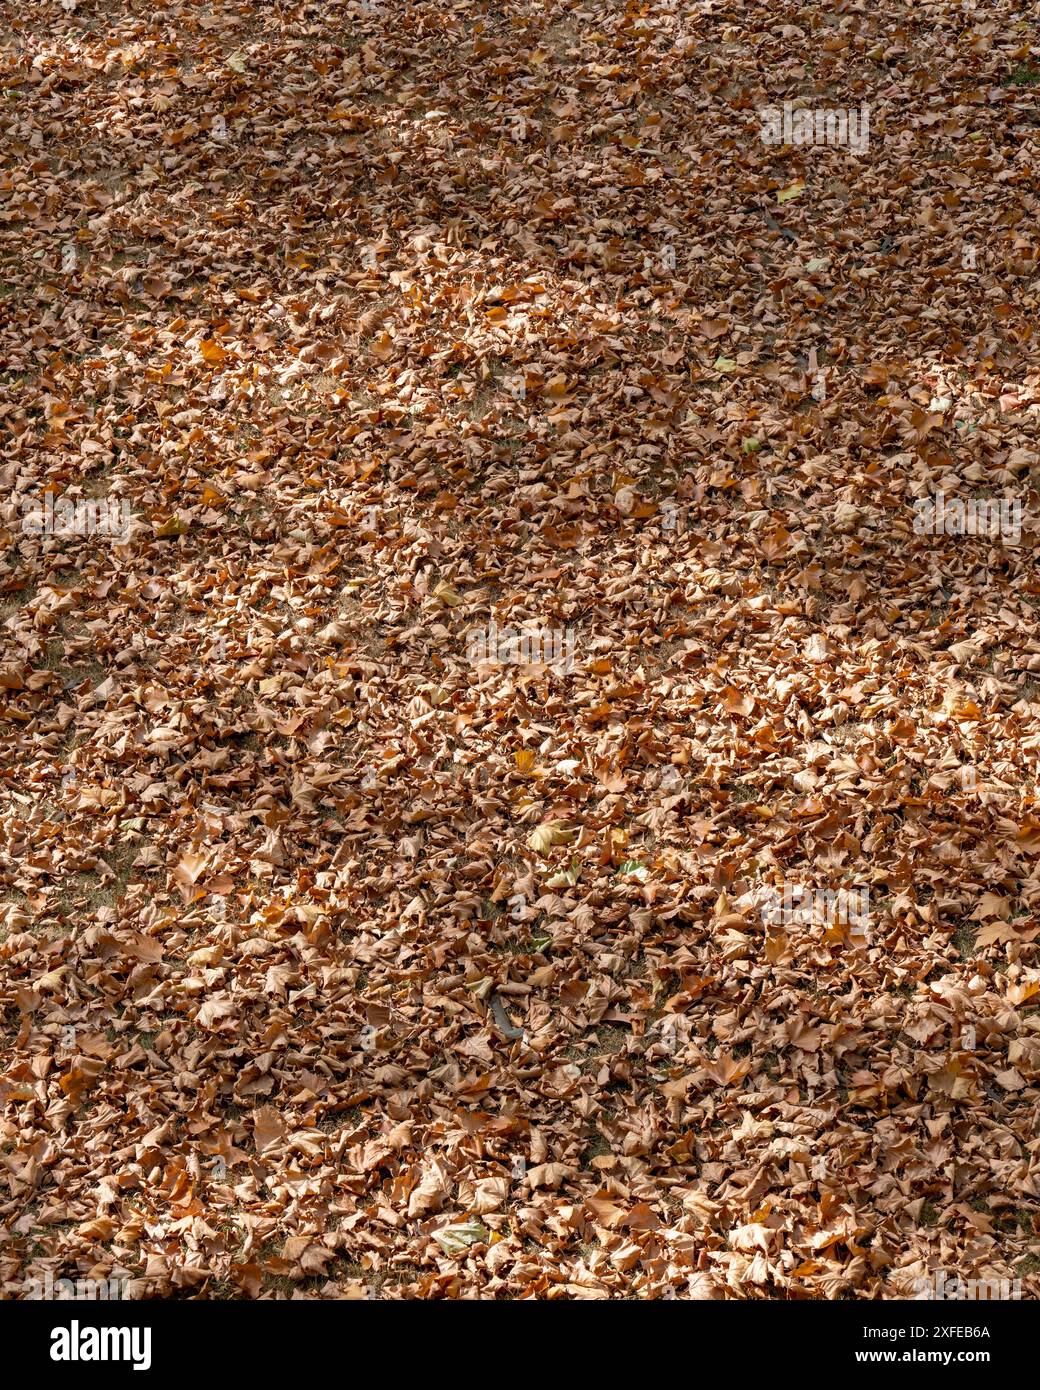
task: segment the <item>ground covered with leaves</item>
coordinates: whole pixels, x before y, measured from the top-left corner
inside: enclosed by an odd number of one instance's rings
[[[2,39],[0,694],[0,1289],[16,1299],[30,1278],[129,1275],[131,1295],[191,1298],[901,1298],[938,1270],[1038,1290],[1040,1056],[1037,479],[1040,23],[1018,5],[630,3],[126,3],[71,0],[5,9]],[[871,109],[868,150],[763,143],[760,111],[784,105]],[[931,494],[1022,499],[1021,541],[917,532],[913,504]],[[45,496],[119,500],[133,520],[119,539],[26,531],[25,506]],[[870,889],[869,925],[763,916],[763,897],[788,885]],[[573,662],[475,660],[472,632],[566,632]]]

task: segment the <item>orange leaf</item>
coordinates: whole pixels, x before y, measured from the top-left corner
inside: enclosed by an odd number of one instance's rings
[[[200,351],[205,361],[213,365],[220,365],[226,360],[228,353],[214,340],[203,340],[200,344]]]

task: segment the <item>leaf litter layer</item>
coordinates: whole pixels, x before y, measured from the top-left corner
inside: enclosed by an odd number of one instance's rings
[[[566,3],[121,5],[72,0],[9,11],[0,54],[3,101],[0,930],[3,1047],[0,1283],[13,1298],[34,1278],[129,1276],[131,1295],[200,1298],[903,1298],[935,1275],[1018,1279],[1036,1297],[1040,1049],[1037,567],[1037,21],[1008,3],[760,6]],[[761,111],[870,109],[868,148],[764,143]],[[920,533],[914,502],[1019,498],[1021,537]],[[130,519],[117,537],[25,529],[48,498]],[[767,910],[792,889],[869,892],[869,918]]]

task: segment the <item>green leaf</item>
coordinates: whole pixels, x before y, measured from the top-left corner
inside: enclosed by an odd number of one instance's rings
[[[446,1227],[434,1234],[434,1238],[449,1256],[461,1255],[469,1246],[487,1240],[489,1231],[477,1220]]]

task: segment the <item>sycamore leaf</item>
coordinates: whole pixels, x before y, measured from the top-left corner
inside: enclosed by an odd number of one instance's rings
[[[488,1238],[488,1230],[480,1222],[473,1220],[466,1223],[460,1223],[445,1227],[434,1233],[434,1238],[448,1256],[460,1255],[471,1246],[479,1242],[485,1242]]]
[[[560,822],[550,822],[537,826],[528,838],[528,846],[543,856],[554,845],[569,843],[574,837],[574,831],[569,829]]]
[[[436,587],[433,591],[433,596],[449,607],[455,607],[463,604],[465,600],[451,587],[446,582],[442,581]]]
[[[207,363],[214,365],[221,365],[229,355],[216,340],[203,340],[199,346],[201,354]]]
[[[545,880],[545,887],[551,889],[561,889],[574,886],[578,882],[581,872],[581,866],[579,860],[573,859],[570,868],[557,872]]]

